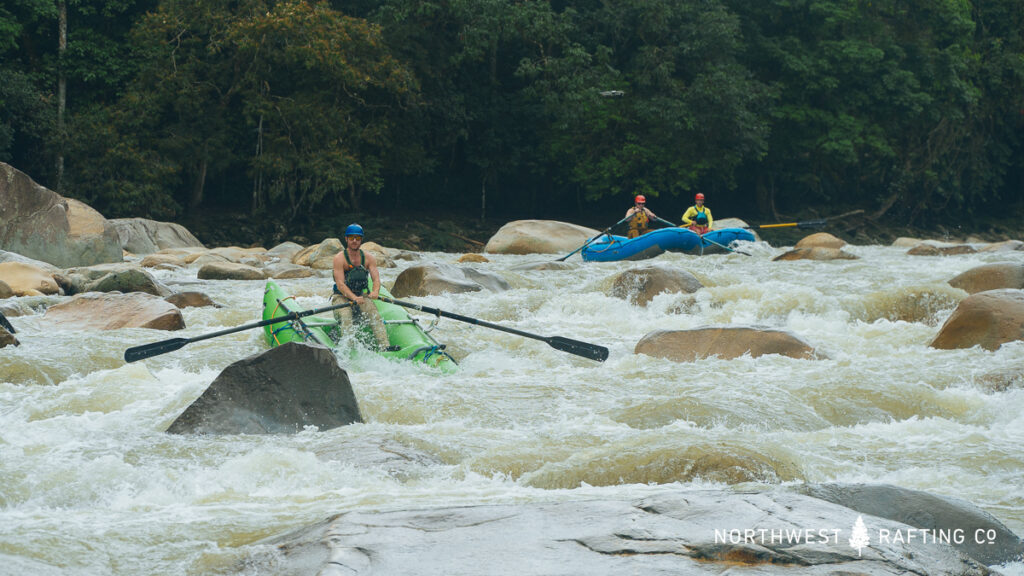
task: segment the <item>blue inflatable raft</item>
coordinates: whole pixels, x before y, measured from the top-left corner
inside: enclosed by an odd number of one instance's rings
[[[688,229],[675,227],[658,229],[632,239],[621,236],[606,235],[583,248],[581,254],[584,261],[596,261],[601,262],[627,260],[640,260],[654,257],[664,252],[680,252],[696,254],[723,253],[727,251],[720,246],[731,247],[730,244],[737,241],[756,241],[754,234],[749,230],[742,228],[727,228],[709,231],[702,236]]]

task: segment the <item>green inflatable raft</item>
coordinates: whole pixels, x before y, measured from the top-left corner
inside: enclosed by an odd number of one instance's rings
[[[384,323],[390,345],[386,350],[374,351],[385,357],[420,362],[447,372],[456,369],[457,363],[445,350],[445,346],[439,343],[414,319],[402,307],[375,299],[375,304]],[[308,316],[265,326],[264,331],[268,344],[272,347],[293,341],[317,343],[332,348],[337,346],[340,334],[338,324],[332,314],[328,316]],[[275,282],[271,280],[265,285],[263,319],[268,320],[304,310]],[[361,326],[359,338],[365,341],[373,340],[369,326]],[[386,288],[381,287],[380,293],[381,297],[392,298]]]

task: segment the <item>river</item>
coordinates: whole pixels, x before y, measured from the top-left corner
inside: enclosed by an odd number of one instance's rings
[[[566,354],[537,341],[444,318],[434,333],[462,364],[450,375],[365,354],[342,356],[366,423],[284,436],[177,436],[163,432],[228,364],[266,349],[259,329],[197,342],[174,352],[131,364],[122,361],[125,348],[173,337],[190,337],[259,320],[262,281],[198,281],[195,269],[153,272],[175,290],[201,290],[225,307],[184,309],[187,329],[178,333],[133,329],[94,333],[63,330],[37,315],[11,318],[22,346],[0,350],[0,575],[234,574],[260,540],[351,510],[390,510],[455,505],[641,496],[668,486],[735,487],[804,482],[886,483],[966,499],[994,515],[1019,535],[1024,534],[1024,341],[998,349],[936,350],[927,346],[964,294],[946,284],[949,278],[991,261],[1024,263],[1024,251],[919,258],[890,246],[847,246],[859,260],[771,262],[784,249],[761,244],[748,247],[754,256],[666,254],[641,263],[583,263],[574,255],[571,270],[509,271],[513,266],[552,257],[491,255],[478,269],[503,276],[513,288],[503,293],[471,293],[409,299],[437,308],[547,336],[558,335],[607,346],[611,355],[604,364]],[[757,325],[787,330],[813,345],[825,358],[812,360],[773,356],[678,363],[632,353],[638,340],[653,330],[694,328],[706,325]],[[612,278],[630,266],[680,267],[695,274],[707,287],[692,295],[659,295],[646,308],[609,296]],[[329,278],[279,281],[306,308],[326,305]],[[398,267],[381,269],[388,287],[411,261],[397,261]],[[420,455],[401,466],[381,455],[396,452]],[[425,252],[422,261],[454,262],[458,255]],[[62,297],[25,299],[37,309]],[[1024,574],[1024,565],[1014,564],[1005,573]]]

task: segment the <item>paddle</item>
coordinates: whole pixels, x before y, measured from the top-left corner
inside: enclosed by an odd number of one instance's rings
[[[223,330],[191,338],[176,338],[130,348],[125,351],[124,358],[127,363],[159,355],[177,350],[188,344],[220,336],[260,327],[299,319],[303,317],[322,313],[347,307],[352,304],[347,302],[340,304],[309,310],[290,313],[282,316]]]
[[[564,261],[590,244],[602,236],[609,234],[612,229],[630,219],[633,215],[630,215],[609,227],[597,235],[590,239],[578,248],[563,257],[556,260],[556,261],[560,262]]]
[[[787,227],[806,228],[813,228],[822,227],[827,224],[827,219],[820,219],[816,220],[812,220],[799,222],[782,223],[762,225],[754,226],[759,229]]]
[[[839,215],[820,219],[797,222],[771,224],[755,226],[754,227],[759,229],[788,227],[805,228],[814,228],[826,226],[829,220],[841,219],[853,215],[863,213],[864,209],[858,209]]]
[[[525,337],[543,341],[555,349],[602,362],[606,360],[609,354],[608,348],[559,336],[546,337],[502,326],[481,320],[425,306],[380,296],[380,300],[408,308],[457,320],[514,334]]]
[[[701,236],[701,241],[710,243],[732,253],[740,254],[748,256],[752,256],[751,254],[739,251],[732,249],[727,246],[717,242],[705,237],[706,236]]]
[[[0,326],[4,327],[10,334],[14,334],[17,332],[13,326],[4,315],[1,311],[0,313]]]

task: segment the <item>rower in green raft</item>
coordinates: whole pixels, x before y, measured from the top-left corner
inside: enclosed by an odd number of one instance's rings
[[[345,231],[346,248],[334,258],[334,284],[331,305],[351,304],[334,311],[334,320],[320,317],[297,318],[285,323],[268,325],[264,328],[268,343],[273,347],[288,341],[314,342],[334,348],[342,335],[351,332],[370,349],[386,357],[414,360],[446,370],[454,369],[457,364],[438,342],[399,306],[381,300],[381,296],[390,301],[392,295],[381,285],[375,257],[361,249],[363,230],[358,224],[352,224]],[[289,296],[274,281],[268,281],[265,290],[263,319],[267,320],[299,311]]]

